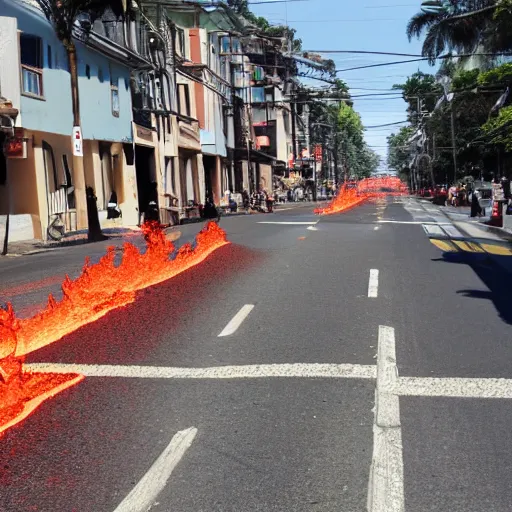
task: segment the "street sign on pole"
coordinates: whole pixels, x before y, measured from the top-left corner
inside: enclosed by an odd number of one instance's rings
[[[80,127],[73,127],[73,155],[76,156],[83,157],[83,144],[82,135]]]

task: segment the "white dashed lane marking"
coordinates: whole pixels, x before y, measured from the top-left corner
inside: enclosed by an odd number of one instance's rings
[[[235,333],[245,319],[250,313],[254,309],[254,305],[246,304],[237,313],[226,326],[218,336],[219,337],[223,337],[231,335]]]
[[[368,297],[371,298],[376,298],[378,297],[379,275],[379,270],[377,269],[371,269],[370,272],[369,282],[368,289]]]
[[[184,455],[187,450],[191,445],[197,433],[197,429],[193,427],[182,431],[174,435],[170,443],[138,483],[114,511],[115,512],[147,512],[153,505],[160,492],[164,489],[171,474]]]

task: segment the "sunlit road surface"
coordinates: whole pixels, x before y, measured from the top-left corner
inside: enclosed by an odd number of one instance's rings
[[[140,292],[136,302],[28,356],[32,369],[84,373],[86,380],[52,399],[1,438],[0,511],[175,511],[179,512],[302,511],[455,512],[510,511],[512,500],[512,361],[510,293],[512,282],[508,252],[463,237],[438,210],[407,199],[389,199],[363,205],[344,214],[318,218],[307,205],[269,215],[240,216],[221,220],[232,244],[219,249],[204,263],[170,281]],[[27,308],[58,284],[51,278],[67,271],[76,263],[76,247],[57,252],[0,262],[0,281],[15,289],[30,276],[35,286],[27,293],[12,294],[15,303]],[[184,226],[182,240],[191,239],[200,226]]]

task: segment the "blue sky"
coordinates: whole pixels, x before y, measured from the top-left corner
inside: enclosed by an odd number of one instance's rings
[[[258,5],[251,2],[250,8],[257,15],[264,16],[273,24],[282,24],[286,22],[298,32],[297,36],[302,39],[304,50],[355,50],[378,51],[419,54],[421,50],[421,41],[414,40],[410,44],[405,34],[406,25],[411,16],[418,12],[421,2],[410,0],[310,0]],[[433,73],[436,69],[420,62],[348,71],[337,74],[349,85],[352,95],[390,92],[392,85],[405,81],[406,77],[418,70]],[[406,105],[402,99],[386,99],[382,96],[354,99],[354,109],[360,113],[365,127],[406,120]],[[324,54],[324,57],[332,58],[340,69],[408,59],[407,57],[343,54]],[[366,130],[365,137],[367,142],[385,161],[387,152],[386,145],[386,136],[397,130],[396,126]]]

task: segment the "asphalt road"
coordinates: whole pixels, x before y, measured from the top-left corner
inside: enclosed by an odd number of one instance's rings
[[[430,241],[421,223],[450,224],[449,219],[425,210],[419,202],[388,197],[342,214],[318,218],[307,204],[271,215],[238,216],[220,221],[232,243],[216,251],[207,261],[170,281],[139,293],[137,301],[28,356],[28,363],[67,364],[89,375],[83,382],[46,402],[31,416],[0,438],[0,512],[61,511],[99,512],[148,509],[135,506],[137,498],[159,512],[333,511],[360,512],[367,510],[368,494],[373,495],[373,512],[509,512],[512,508],[512,383],[494,378],[512,379],[511,304],[512,277],[500,257],[481,252],[443,252]],[[29,315],[58,284],[64,273],[77,274],[85,250],[97,259],[104,249],[103,245],[76,247],[0,262],[0,294]],[[377,379],[377,371],[389,365],[394,380],[395,354],[383,350],[396,345],[397,388]],[[169,459],[166,449],[177,432],[184,432],[185,440]],[[182,226],[182,241],[190,240],[201,226]],[[387,448],[388,458],[379,451],[379,439],[399,439]],[[392,327],[396,342],[386,341],[378,326]],[[235,319],[236,331],[218,336]],[[380,493],[392,496],[379,503]],[[372,457],[375,474],[370,480]]]

